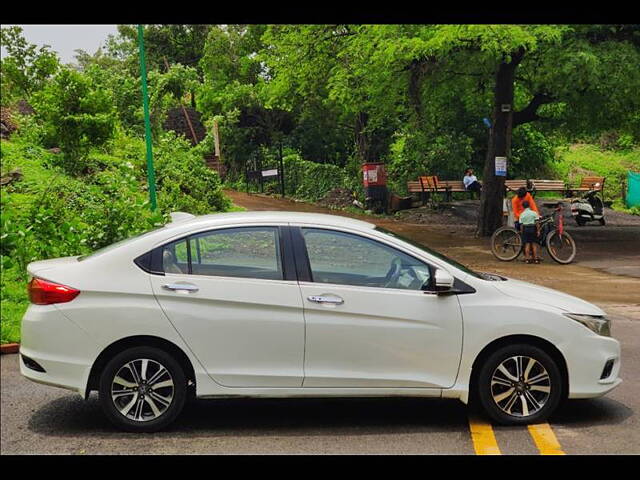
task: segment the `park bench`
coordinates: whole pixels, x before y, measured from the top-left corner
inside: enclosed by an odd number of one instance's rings
[[[473,197],[473,192],[465,189],[463,181],[457,180],[439,180],[437,176],[421,176],[415,181],[406,182],[409,193],[419,193],[424,204],[431,193],[444,193],[448,202],[451,200],[452,193],[467,192]],[[529,180],[534,185],[534,196],[536,192],[558,192],[564,195],[568,190],[568,188],[564,181],[560,180],[536,179]],[[582,191],[587,191],[592,189],[596,189],[595,184],[600,182],[600,190],[604,183],[604,177],[585,177],[579,187],[569,190]],[[527,188],[527,180],[523,179],[505,180],[505,191],[516,191],[522,187]]]
[[[451,201],[451,193],[468,192],[471,196],[474,192],[466,190],[462,181],[456,180],[439,180],[438,176],[420,176],[417,181],[411,181],[407,182],[408,193],[419,193],[424,204],[431,193],[445,193],[447,201]]]
[[[543,191],[565,193],[567,189],[565,182],[561,180],[531,179],[533,180],[529,180],[533,185],[534,189],[534,193]],[[527,180],[505,180],[505,191],[516,191],[522,187],[527,188]]]
[[[590,176],[586,177],[583,177],[579,186],[577,187],[567,187],[567,193],[571,196],[576,192],[584,192],[592,190],[599,191],[602,195],[604,189],[605,177]]]

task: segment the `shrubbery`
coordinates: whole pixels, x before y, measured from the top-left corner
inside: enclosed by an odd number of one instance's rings
[[[605,177],[604,193],[605,199],[613,202],[613,207],[620,210],[625,210],[622,200],[623,189],[626,185],[627,171],[640,171],[640,148],[623,151],[604,151],[593,145],[579,144],[570,146],[558,148],[556,152],[556,159],[550,163],[550,168],[554,177],[566,180],[573,185],[577,185],[582,177],[596,175]],[[635,213],[632,209],[631,213]]]
[[[85,156],[89,171],[81,177],[70,176],[57,160],[59,155],[31,143],[37,134],[23,122],[24,129],[10,141],[2,141],[1,157],[3,173],[19,167],[24,178],[2,188],[1,205],[2,210],[0,260],[2,271],[2,343],[19,339],[18,324],[27,305],[26,286],[26,265],[34,260],[83,254],[166,223],[169,212],[178,210],[199,214],[228,210],[231,202],[223,195],[218,174],[206,167],[199,153],[193,150],[185,140],[166,133],[159,139],[155,148],[158,201],[158,210],[152,213],[149,206],[143,141],[120,135],[104,148],[108,153],[93,150]]]
[[[343,187],[358,191],[357,186],[350,181],[353,175],[349,175],[345,169],[332,164],[326,164],[303,160],[298,153],[287,152],[283,158],[285,177],[285,194],[290,197],[308,201],[317,201],[321,199],[330,191],[339,187]],[[275,194],[282,192],[279,182],[275,177],[264,182],[264,192]],[[235,179],[228,178],[226,183],[228,187],[240,190],[246,190],[247,186],[244,177],[242,176]],[[259,187],[256,182],[251,182],[249,188],[251,192],[259,192]],[[269,165],[277,165],[277,160],[271,159]]]

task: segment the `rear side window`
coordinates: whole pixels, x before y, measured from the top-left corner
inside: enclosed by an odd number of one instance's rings
[[[282,280],[283,276],[280,241],[277,227],[244,227],[238,228],[216,230],[188,237],[164,246],[162,253],[164,273],[187,274],[210,276],[219,276]]]
[[[187,239],[183,239],[164,246],[162,253],[162,260],[163,270],[165,273],[184,274],[190,273],[189,268],[189,260]]]

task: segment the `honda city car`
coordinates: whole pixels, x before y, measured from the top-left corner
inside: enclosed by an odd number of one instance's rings
[[[372,397],[405,396],[449,398],[479,403],[494,421],[505,424],[528,424],[545,420],[564,399],[600,397],[620,384],[620,344],[610,336],[610,323],[602,309],[564,293],[492,274],[475,272],[438,253],[367,222],[331,215],[282,212],[242,212],[198,216],[174,213],[171,224],[84,256],[38,261],[28,265],[30,305],[22,321],[21,373],[32,381],[73,390],[86,398],[95,390],[106,416],[123,430],[156,431],[175,421],[189,398],[252,397]]]

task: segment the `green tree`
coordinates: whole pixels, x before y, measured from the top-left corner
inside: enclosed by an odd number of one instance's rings
[[[483,178],[484,184],[477,232],[481,235],[489,235],[501,224],[504,177],[495,176],[494,157],[510,157],[512,133],[519,125],[540,121],[556,128],[566,128],[574,135],[579,132],[599,130],[607,126],[631,126],[636,119],[640,102],[637,64],[640,59],[634,28],[612,26],[608,28],[583,26],[529,25],[439,25],[429,28],[429,34],[424,36],[421,41],[411,40],[409,52],[415,62],[436,65],[423,81],[434,82],[441,80],[439,73],[472,77],[487,81],[493,88],[491,103],[491,127],[487,144]]]
[[[198,64],[203,55],[205,44],[211,25],[203,25],[195,24],[183,25],[173,24],[169,25],[157,24],[145,25],[144,32],[145,55],[149,72],[155,70],[167,72],[166,63],[170,65],[180,64],[186,67],[195,68],[200,79],[203,74]],[[118,29],[121,41],[112,40],[111,44],[115,50],[130,56],[137,48],[137,27],[133,25],[119,25]],[[195,91],[191,91],[191,107],[196,108],[196,98]]]
[[[61,146],[62,152],[62,166],[71,174],[79,174],[85,171],[87,166],[83,161],[91,147],[102,145],[113,136],[115,124],[113,101],[108,92],[94,85],[90,77],[74,70],[63,67],[43,90],[34,95],[33,100],[38,117],[43,123],[47,132],[47,143]]]
[[[56,53],[51,51],[47,45],[39,47],[26,41],[22,35],[22,28],[17,26],[0,29],[0,44],[6,49],[7,55],[2,55],[0,70],[2,89],[2,103],[6,106],[10,101],[22,98],[29,99],[31,94],[43,88],[47,81],[59,68],[59,62]]]

